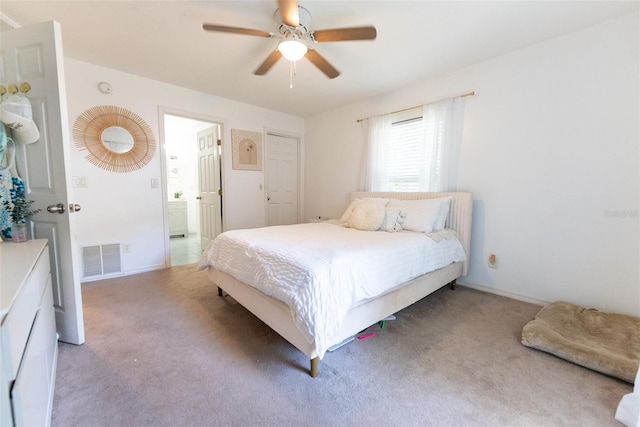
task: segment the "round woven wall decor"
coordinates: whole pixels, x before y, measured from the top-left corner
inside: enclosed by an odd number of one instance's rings
[[[104,105],[91,108],[78,115],[73,128],[73,136],[76,147],[80,150],[89,150],[86,158],[89,162],[103,169],[113,172],[129,172],[137,170],[143,167],[153,158],[156,148],[156,143],[151,129],[143,119],[133,112],[121,107]],[[102,141],[102,135],[105,130],[115,127],[124,129],[133,137],[133,146],[125,152],[118,152],[110,150]]]

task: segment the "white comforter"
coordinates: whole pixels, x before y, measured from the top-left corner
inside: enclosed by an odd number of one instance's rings
[[[294,321],[309,343],[315,342],[318,355],[322,358],[350,308],[362,301],[382,294],[398,285],[431,271],[465,259],[464,249],[457,238],[440,238],[419,233],[407,232],[361,231],[328,223],[313,223],[230,231],[220,234],[205,251],[200,262],[201,269],[211,266],[287,304],[291,309]]]

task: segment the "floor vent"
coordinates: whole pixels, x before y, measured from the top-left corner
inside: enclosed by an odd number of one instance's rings
[[[108,275],[116,273],[122,273],[120,244],[109,244],[105,245],[99,245],[82,247],[83,278],[91,278],[91,277]]]

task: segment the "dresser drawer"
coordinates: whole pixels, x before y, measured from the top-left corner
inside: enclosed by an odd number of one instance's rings
[[[34,268],[27,278],[20,292],[16,297],[13,307],[4,320],[2,327],[3,360],[4,365],[3,369],[8,369],[7,378],[15,378],[30,333],[46,287],[50,285],[49,277],[50,271],[50,265],[47,251],[44,251],[40,256]]]
[[[44,295],[42,305],[37,314],[11,394],[15,426],[47,426],[52,407],[55,367],[57,356],[57,347],[52,292],[48,289]]]

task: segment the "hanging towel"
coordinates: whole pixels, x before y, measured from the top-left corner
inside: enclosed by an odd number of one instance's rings
[[[12,238],[11,232],[12,222],[7,208],[11,209],[13,206],[13,201],[16,197],[25,193],[25,188],[22,179],[18,176],[15,164],[15,142],[7,136],[5,124],[0,120],[0,235],[4,241]]]

